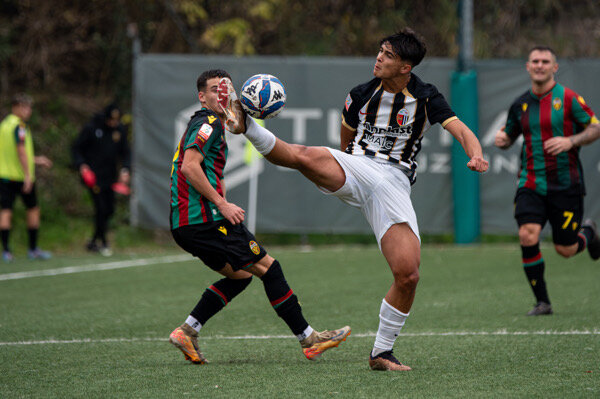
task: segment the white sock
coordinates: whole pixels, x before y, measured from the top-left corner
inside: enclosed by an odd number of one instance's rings
[[[301,341],[305,339],[312,334],[313,330],[313,328],[309,325],[301,334],[297,334],[296,337],[297,337],[299,341]]]
[[[196,319],[192,316],[190,314],[186,320],[186,324],[187,324],[191,327],[198,332],[199,332],[202,327],[202,324]]]
[[[251,117],[247,116],[246,119],[246,126],[247,128],[245,134],[246,138],[250,141],[260,154],[265,155],[271,152],[276,142],[276,138],[274,134],[265,128],[261,126]]]
[[[409,314],[403,313],[389,305],[385,299],[383,299],[380,309],[380,322],[374,345],[372,352],[372,356],[376,356],[381,353],[392,350],[393,345],[405,322]]]

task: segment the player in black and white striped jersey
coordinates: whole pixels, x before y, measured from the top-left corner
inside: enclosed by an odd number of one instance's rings
[[[409,314],[419,278],[420,252],[420,240],[416,216],[410,199],[411,185],[415,181],[416,156],[419,152],[423,135],[432,124],[439,123],[460,142],[470,160],[466,166],[475,172],[486,172],[489,163],[483,159],[481,145],[471,130],[457,118],[435,86],[423,83],[411,70],[422,61],[426,51],[423,41],[409,28],[382,40],[374,68],[374,79],[353,89],[346,99],[341,130],[341,151],[325,147],[312,147],[286,143],[244,115],[236,105],[237,118],[226,121],[230,131],[244,134],[247,138],[268,161],[281,166],[297,169],[323,192],[337,197],[344,202],[361,210],[372,227],[381,250],[391,269],[394,280],[381,304],[379,327],[369,362],[371,369],[403,371],[412,369],[398,361],[392,352],[392,347]]]

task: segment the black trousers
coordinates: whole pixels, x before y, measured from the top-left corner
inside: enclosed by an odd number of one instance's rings
[[[93,239],[95,241],[100,240],[103,245],[107,245],[106,232],[107,234],[108,225],[110,217],[114,214],[115,204],[115,196],[113,190],[109,187],[96,189],[89,189],[95,210],[94,218],[95,228]]]

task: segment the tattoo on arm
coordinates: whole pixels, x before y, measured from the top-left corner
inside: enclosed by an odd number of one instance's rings
[[[569,137],[570,140],[574,147],[580,147],[591,143],[600,137],[600,125],[598,124],[588,126],[585,130],[578,134]]]

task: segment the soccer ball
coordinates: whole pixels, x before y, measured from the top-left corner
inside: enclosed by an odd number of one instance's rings
[[[283,110],[286,100],[285,88],[279,79],[274,76],[267,74],[258,74],[249,78],[242,86],[240,96],[240,101],[247,114],[254,118],[263,119],[273,118]]]

